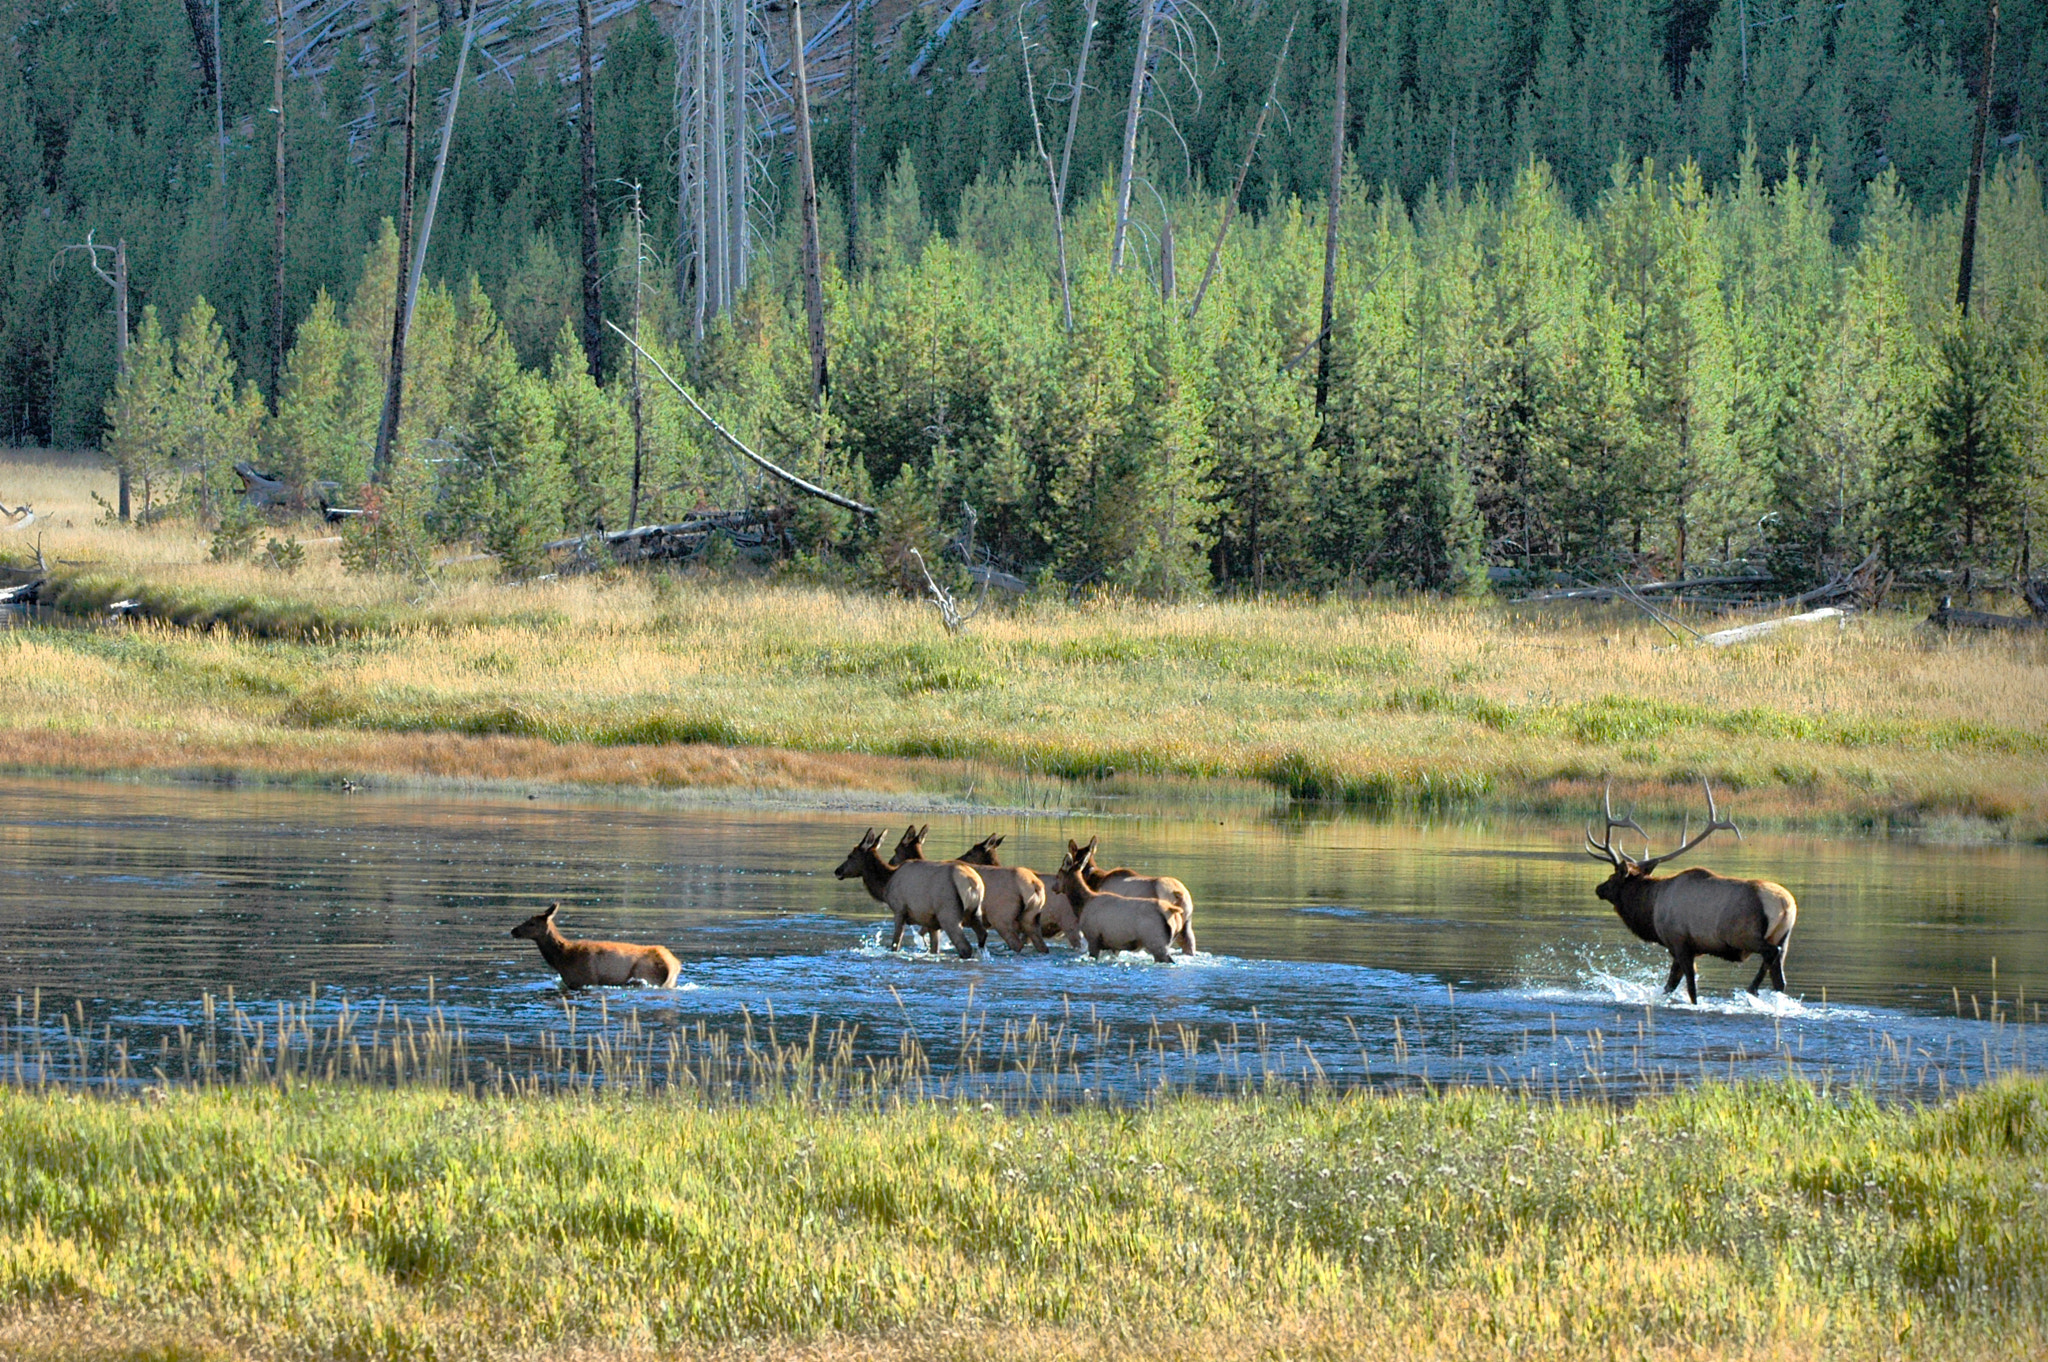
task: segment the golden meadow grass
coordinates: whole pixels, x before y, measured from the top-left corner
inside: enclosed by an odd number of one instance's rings
[[[342,574],[332,543],[311,543],[307,568],[293,576],[207,561],[205,541],[188,528],[98,528],[84,490],[111,479],[55,455],[23,467],[17,454],[0,479],[43,512],[43,550],[81,614],[117,596],[140,596],[159,620],[108,629],[11,631],[0,644],[0,762],[19,770],[248,772],[300,778],[526,779],[640,786],[1014,790],[1023,780],[1228,782],[1371,806],[1486,804],[1578,809],[1608,774],[1671,809],[1695,798],[1700,776],[1739,792],[1735,811],[1755,821],[1910,824],[1958,820],[2025,837],[2048,830],[2048,639],[1935,636],[1909,614],[1883,613],[1729,649],[1679,648],[1640,616],[1411,598],[1157,604],[1039,600],[987,612],[950,638],[928,605],[792,582],[657,571],[506,586],[482,563],[459,564],[434,586]]]
[[[428,1358],[744,1354],[855,1356],[1994,1357],[2038,1355],[2048,1294],[2048,1084],[2008,1078],[1937,1109],[1895,1109],[1794,1083],[1701,1088],[1624,1107],[1520,1101],[1497,1092],[1156,1102],[1138,1109],[1008,1113],[969,1104],[755,1102],[598,1098],[484,1100],[419,1088],[233,1086],[100,1100],[0,1089],[0,1349],[23,1358]]]

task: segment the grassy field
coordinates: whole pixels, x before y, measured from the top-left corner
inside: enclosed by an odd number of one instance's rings
[[[0,460],[0,500],[31,500],[43,520],[0,547],[20,560],[38,533],[65,609],[89,619],[115,598],[141,599],[149,619],[127,627],[0,632],[0,769],[328,780],[440,780],[775,790],[858,789],[1019,801],[1062,798],[1073,783],[1337,800],[1368,807],[1487,805],[1581,814],[1607,772],[1648,810],[1695,803],[1701,775],[1736,793],[1734,812],[1757,823],[1964,828],[1972,836],[2048,836],[2048,639],[1935,636],[1910,613],[1875,614],[1730,649],[1680,647],[1639,615],[1407,598],[1157,605],[1034,599],[983,615],[949,638],[929,605],[774,579],[666,571],[505,586],[486,562],[453,565],[433,585],[344,575],[333,543],[305,524],[309,561],[295,575],[209,560],[205,538],[184,526],[129,531],[97,525],[91,490],[111,497],[111,479],[85,457],[13,455]]]
[[[1469,1093],[1162,1102],[1140,1109],[1008,1114],[969,1105],[872,1103],[832,1111],[796,1101],[708,1105],[680,1099],[481,1100],[417,1089],[227,1087],[114,1100],[0,1091],[0,1345],[14,1359],[481,1358],[525,1353],[966,1357],[1977,1357],[2041,1355],[2048,1333],[2048,1083],[2009,1078],[1938,1109],[1899,1110],[1794,1084],[1704,1088],[1623,1109]]]

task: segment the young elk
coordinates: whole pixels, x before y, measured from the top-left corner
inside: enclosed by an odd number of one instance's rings
[[[1793,895],[1777,883],[1758,879],[1733,879],[1698,867],[1658,879],[1651,874],[1661,864],[1687,853],[1718,829],[1739,832],[1734,823],[1719,817],[1710,788],[1705,781],[1709,821],[1702,833],[1662,856],[1648,857],[1648,834],[1630,817],[1616,821],[1611,810],[1611,782],[1602,802],[1607,831],[1598,843],[1586,829],[1587,853],[1612,865],[1613,873],[1595,889],[1598,896],[1612,904],[1627,927],[1643,940],[1666,947],[1673,961],[1664,989],[1668,994],[1683,978],[1690,1001],[1697,1002],[1695,958],[1704,955],[1735,961],[1760,953],[1763,962],[1747,991],[1756,994],[1767,974],[1778,992],[1786,991],[1783,963],[1798,911]],[[1616,828],[1630,828],[1645,837],[1646,857],[1636,861],[1611,845]]]
[[[1055,885],[1078,909],[1078,929],[1092,958],[1105,951],[1144,950],[1160,963],[1172,963],[1169,947],[1179,925],[1166,900],[1152,894],[1126,888],[1133,882],[1119,879],[1099,891],[1089,885],[1084,869],[1093,843],[1086,850],[1069,841],[1069,854],[1061,863]]]
[[[553,922],[560,903],[553,903],[544,911],[534,915],[511,930],[511,937],[533,940],[547,963],[558,971],[564,984],[574,987],[598,985],[623,985],[639,981],[662,989],[673,986],[680,972],[680,961],[671,951],[660,945],[644,946],[617,942],[570,940],[562,936]]]
[[[1022,924],[1028,919],[1035,921],[1046,900],[1046,888],[1038,875],[1028,869],[1001,866],[994,860],[993,847],[1003,839],[997,835],[981,842],[957,859],[959,864],[972,865],[985,886],[979,929],[982,945],[990,928],[996,931],[1013,952],[1023,953],[1027,940],[1033,941],[1041,952],[1047,950],[1042,940],[1028,934]],[[894,863],[923,859],[922,843],[930,828],[909,826],[897,845]]]
[[[891,949],[899,949],[906,924],[914,923],[926,934],[931,952],[938,950],[937,932],[942,931],[952,940],[961,958],[973,958],[976,948],[968,942],[962,926],[979,924],[985,890],[975,869],[955,862],[906,861],[894,866],[882,859],[876,849],[883,834],[871,828],[835,871],[837,879],[859,878],[870,896],[890,907],[895,921]]]
[[[1158,898],[1174,920],[1173,942],[1186,954],[1193,955],[1197,949],[1192,925],[1193,905],[1191,894],[1182,882],[1170,876],[1146,876],[1127,868],[1101,869],[1094,864],[1093,856],[1100,837],[1095,837],[1083,848],[1069,841],[1070,853],[1078,855],[1078,870],[1091,888],[1129,896]]]

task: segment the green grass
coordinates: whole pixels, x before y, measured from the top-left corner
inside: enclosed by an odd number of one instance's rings
[[[2048,1291],[2048,1082],[2012,1077],[1933,1109],[1897,1109],[1792,1083],[1703,1088],[1622,1107],[1524,1102],[1499,1094],[1163,1100],[1141,1109],[1014,1113],[955,1103],[709,1104],[684,1098],[470,1098],[419,1088],[247,1087],[162,1091],[131,1101],[0,1091],[0,1310],[31,1337],[37,1320],[146,1333],[191,1355],[456,1358],[576,1345],[597,1349],[757,1347],[879,1335],[914,1353],[940,1335],[1069,1356],[1030,1339],[1219,1340],[1217,1356],[1291,1329],[1331,1356],[1392,1349],[1460,1356],[1597,1355],[2016,1356],[2040,1341]]]

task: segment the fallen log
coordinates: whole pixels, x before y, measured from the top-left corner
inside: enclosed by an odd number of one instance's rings
[[[245,501],[258,509],[274,507],[296,510],[305,509],[311,501],[325,505],[326,498],[338,492],[339,485],[330,481],[316,481],[304,487],[296,487],[278,476],[259,471],[249,461],[237,461],[232,468],[243,484]]]
[[[39,578],[16,586],[0,588],[0,605],[11,606],[25,606],[37,603],[44,580]]]
[[[10,531],[24,529],[35,522],[36,515],[32,508],[26,504],[11,508],[0,502],[0,531]]]
[[[1946,629],[1965,628],[1988,630],[2033,630],[2048,627],[2048,622],[2042,615],[2022,616],[2010,616],[1953,607],[1950,597],[1944,597],[1939,607],[1928,616],[1927,622]]]
[[[1754,640],[1792,626],[1809,624],[1832,618],[1845,618],[1849,612],[1835,607],[1824,607],[1809,612],[1758,622],[1704,635],[1699,641],[1706,645],[1720,647]]]
[[[552,541],[542,546],[550,553],[568,552],[596,563],[595,547],[601,546],[613,563],[694,556],[715,533],[725,532],[743,547],[766,547],[782,538],[782,512],[776,508],[704,513],[674,524],[642,526],[623,531],[597,533]]]

